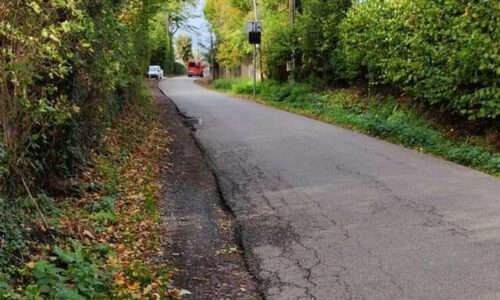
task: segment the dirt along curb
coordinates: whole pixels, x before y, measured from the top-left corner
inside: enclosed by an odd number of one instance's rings
[[[166,257],[177,267],[178,271],[174,277],[174,286],[187,290],[192,294],[184,296],[184,299],[261,299],[256,281],[248,272],[235,230],[234,219],[223,203],[216,179],[201,149],[193,136],[193,132],[199,124],[199,120],[186,118],[180,115],[173,102],[167,98],[155,84],[151,89],[159,104],[164,125],[171,134],[171,154],[166,163],[167,167],[164,201],[162,205],[164,220],[165,236],[163,237]]]

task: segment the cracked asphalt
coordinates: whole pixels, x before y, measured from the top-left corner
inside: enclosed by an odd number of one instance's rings
[[[162,237],[165,259],[177,269],[172,279],[172,286],[188,290],[190,294],[182,297],[183,300],[207,300],[216,299],[223,300],[230,299],[253,300],[260,299],[256,282],[248,272],[234,228],[232,215],[226,210],[221,200],[216,180],[204,156],[192,136],[192,129],[197,126],[195,121],[179,116],[174,105],[157,89],[157,80],[150,81],[152,94],[156,99],[164,127],[169,133],[169,146],[170,152],[165,161],[165,181],[164,198],[161,203],[162,211],[162,226],[165,230]]]
[[[500,299],[500,179],[402,147],[331,125],[248,101],[230,97],[201,87],[188,78],[171,78],[160,83],[160,87],[178,106],[185,115],[203,119],[195,135],[206,150],[217,175],[224,199],[234,212],[250,270],[259,281],[262,294],[268,299]]]

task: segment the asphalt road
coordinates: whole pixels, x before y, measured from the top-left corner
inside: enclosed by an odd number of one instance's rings
[[[500,180],[476,171],[348,130],[244,100],[237,99],[194,85],[192,78],[165,79],[160,85],[185,114],[203,119],[196,134],[215,167],[225,199],[236,215],[249,266],[260,281],[262,291],[268,299],[500,299]]]

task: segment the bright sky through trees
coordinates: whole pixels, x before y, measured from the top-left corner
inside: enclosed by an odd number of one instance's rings
[[[205,19],[203,13],[203,8],[205,4],[205,0],[197,0],[197,4],[195,8],[194,13],[195,17],[190,19],[187,23],[187,25],[196,28],[192,31],[181,28],[176,35],[176,37],[183,35],[188,35],[192,37],[193,45],[193,55],[197,58],[203,54],[201,53],[207,52],[203,48],[203,46],[208,47],[210,46],[210,41],[209,24]]]

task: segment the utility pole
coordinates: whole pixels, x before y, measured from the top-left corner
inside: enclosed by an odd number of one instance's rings
[[[256,94],[256,67],[257,63],[256,60],[256,52],[257,54],[256,48],[256,44],[253,44],[253,91],[254,97]],[[253,0],[254,12],[254,24],[256,24],[258,20],[257,5],[256,0]],[[255,27],[254,30],[256,29]]]
[[[210,73],[211,81],[214,82],[215,80],[215,60],[214,55],[215,55],[214,51],[214,47],[213,34],[212,29],[210,29],[210,41],[211,45],[210,56],[211,61],[210,64],[211,64],[210,69]]]
[[[165,23],[165,27],[167,35],[167,48],[165,62],[165,71],[167,74],[171,73],[175,73],[174,68],[174,63],[171,61],[173,56],[175,61],[175,54],[171,53],[173,52],[173,35],[171,34],[170,23],[170,13],[166,13]]]
[[[292,57],[290,69],[290,80],[293,84],[295,80],[294,76],[296,65],[296,61],[295,44],[293,39],[292,41]],[[290,12],[290,20],[292,31],[294,28],[295,20],[296,4],[296,0],[289,0]]]
[[[253,45],[253,92],[255,96],[257,92],[256,86],[257,68],[257,44],[261,44],[261,24],[258,20],[257,4],[255,0],[253,0],[254,12],[254,21],[248,21],[247,24],[248,42]]]
[[[197,37],[197,54],[198,60],[201,60],[202,59],[201,54],[201,50],[200,39],[201,39],[199,35]]]

